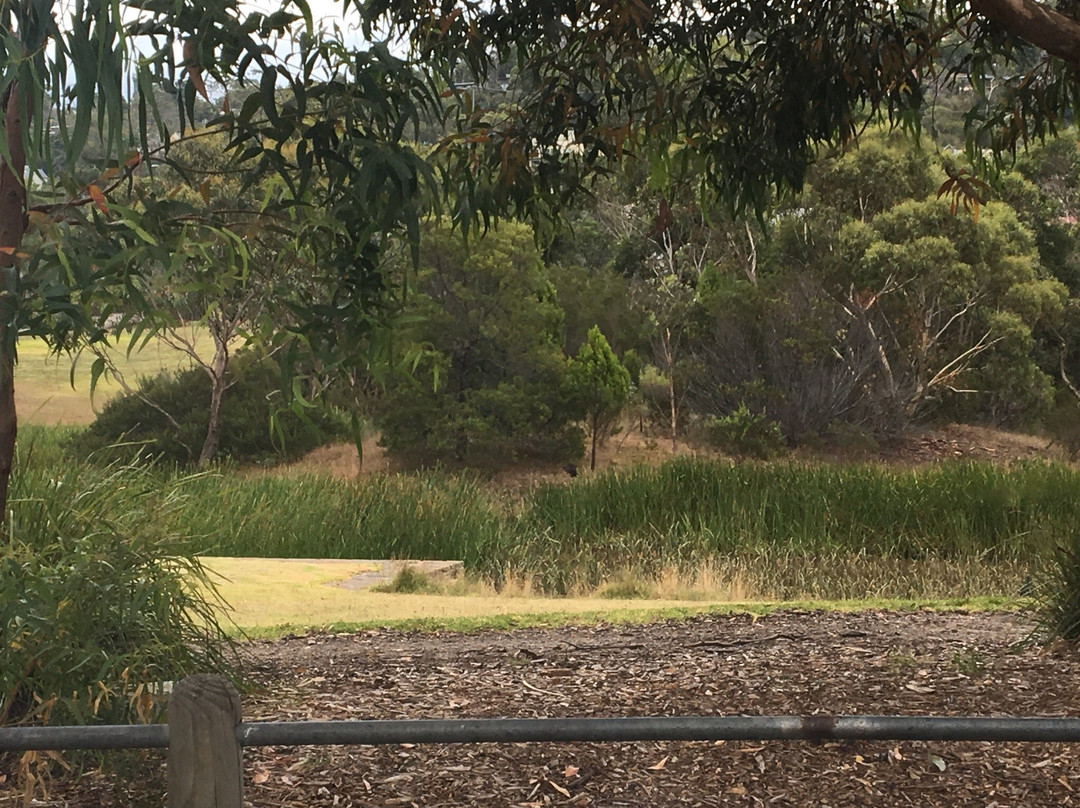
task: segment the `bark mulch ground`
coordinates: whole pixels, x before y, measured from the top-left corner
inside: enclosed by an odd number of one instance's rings
[[[245,697],[245,720],[774,714],[871,714],[1080,716],[1080,652],[1072,648],[1015,650],[1012,645],[1026,629],[1012,614],[856,613],[784,612],[767,617],[713,616],[664,623],[485,632],[467,635],[382,631],[302,637],[250,644],[244,652],[263,691]],[[313,806],[733,806],[1080,806],[1080,756],[1072,745],[902,742],[775,742],[682,742],[509,744],[272,748],[246,750],[246,799],[257,808]],[[135,792],[110,790],[104,777],[92,773],[73,784],[55,786],[48,802],[57,805],[125,804]],[[15,801],[10,785],[0,785],[0,805]]]

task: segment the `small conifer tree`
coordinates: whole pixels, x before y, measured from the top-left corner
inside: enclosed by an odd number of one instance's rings
[[[598,326],[593,326],[589,331],[586,340],[581,346],[576,357],[572,359],[566,378],[568,397],[585,421],[590,434],[590,469],[595,470],[597,448],[609,434],[614,423],[625,407],[629,397],[631,385],[630,374],[616,356]]]

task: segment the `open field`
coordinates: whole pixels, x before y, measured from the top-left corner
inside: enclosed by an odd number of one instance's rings
[[[92,422],[96,409],[123,389],[113,379],[103,376],[99,381],[92,401],[90,394],[90,372],[94,357],[86,354],[73,361],[70,357],[51,355],[41,340],[23,339],[18,346],[19,360],[16,370],[16,405],[23,424],[54,425],[58,424],[83,425]],[[190,359],[158,340],[151,340],[147,345],[128,354],[126,341],[110,351],[112,359],[129,384],[134,386],[139,377],[190,367]],[[191,334],[199,348],[210,345],[208,338],[196,330]],[[71,385],[74,365],[74,387]]]

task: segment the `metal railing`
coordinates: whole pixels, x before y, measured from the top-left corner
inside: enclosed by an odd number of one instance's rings
[[[178,682],[169,700],[167,725],[72,727],[0,727],[0,751],[87,749],[167,748],[168,808],[239,808],[243,805],[242,748],[256,746],[332,745],[375,745],[409,743],[470,743],[764,740],[826,740],[1080,742],[1080,718],[875,716],[691,716],[604,718],[300,721],[296,722],[242,722],[240,699],[230,682],[221,676],[195,675]]]

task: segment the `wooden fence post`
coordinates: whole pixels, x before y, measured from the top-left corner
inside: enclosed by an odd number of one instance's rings
[[[219,675],[197,674],[185,678],[176,684],[170,697],[167,712],[169,731],[169,744],[167,770],[168,808],[243,808],[242,749],[235,736],[235,728],[241,721],[241,705],[239,695],[229,680]]]

